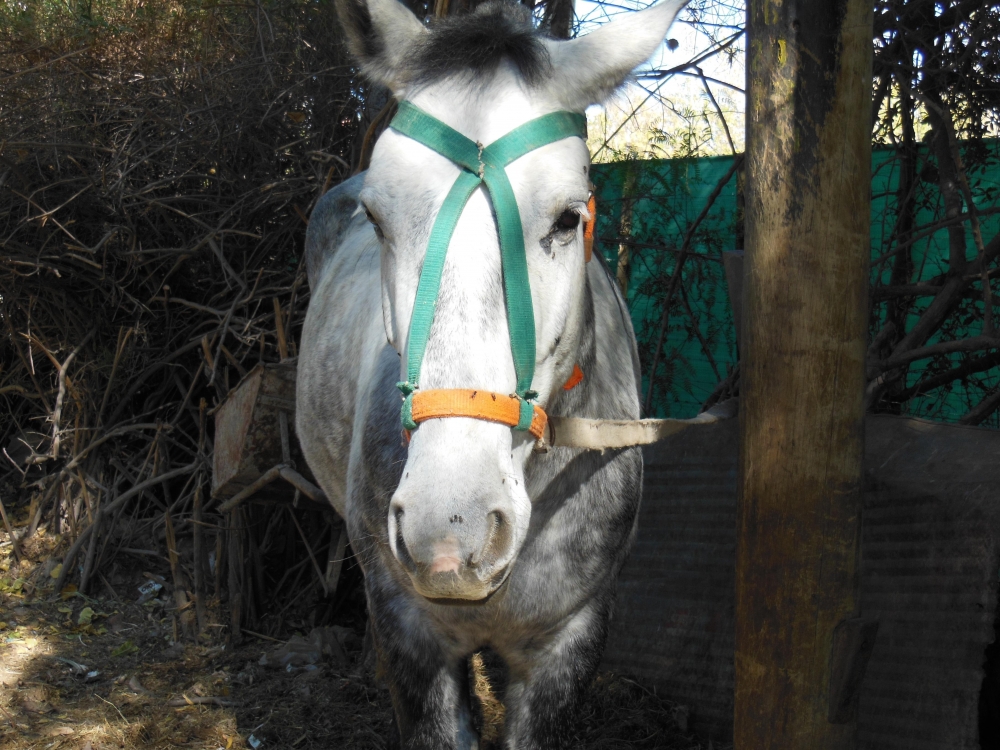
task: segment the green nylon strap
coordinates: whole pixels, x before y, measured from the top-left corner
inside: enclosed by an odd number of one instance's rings
[[[412,392],[417,386],[422,360],[426,349],[433,320],[447,249],[461,213],[468,199],[480,184],[480,178],[469,172],[462,172],[451,188],[432,228],[425,258],[419,279],[410,325],[407,366],[407,383],[411,385],[408,392],[404,390],[403,423],[406,429],[416,429],[410,414]]]
[[[534,415],[530,400],[536,396],[531,390],[535,360],[535,328],[522,225],[516,199],[505,170],[511,162],[540,147],[568,137],[586,137],[586,117],[580,114],[565,112],[552,113],[528,122],[484,147],[404,100],[389,127],[435,151],[463,168],[448,194],[433,225],[419,282],[410,327],[407,362],[407,381],[398,385],[405,397],[402,409],[402,421],[406,429],[415,429],[411,411],[412,393],[418,387],[420,371],[433,320],[446,253],[454,230],[468,200],[481,183],[486,184],[497,219],[509,333],[517,383],[515,392],[521,399],[520,420],[515,429],[527,431]]]

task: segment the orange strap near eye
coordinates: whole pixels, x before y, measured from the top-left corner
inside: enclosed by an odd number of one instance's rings
[[[584,231],[583,238],[585,253],[585,261],[589,263],[592,257],[592,252],[594,241],[594,233],[596,222],[596,196],[591,192],[587,207],[591,218],[584,222]]]
[[[563,390],[570,390],[579,384],[584,378],[584,373],[578,364],[574,364],[573,370],[570,376],[563,386],[562,385]]]
[[[418,424],[428,419],[452,417],[465,417],[479,419],[498,423],[513,427],[519,423],[520,409],[520,400],[516,397],[481,390],[461,389],[441,389],[439,390],[415,391],[412,395],[412,421]],[[548,416],[540,406],[533,406],[534,416],[528,431],[537,439],[541,439],[544,434]]]

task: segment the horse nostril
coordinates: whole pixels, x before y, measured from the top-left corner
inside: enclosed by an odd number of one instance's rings
[[[486,538],[482,547],[470,556],[468,563],[469,567],[477,567],[492,568],[507,555],[511,541],[511,527],[504,514],[499,511],[493,511],[488,514]]]
[[[402,523],[404,512],[401,507],[397,506],[393,508],[393,520],[395,548],[394,552],[400,563],[407,569],[412,570],[416,570],[416,565],[409,552],[403,534]]]

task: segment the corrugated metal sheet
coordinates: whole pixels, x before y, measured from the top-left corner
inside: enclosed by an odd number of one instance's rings
[[[737,476],[737,423],[733,421],[689,429],[646,450],[643,499],[635,548],[620,577],[618,608],[605,655],[605,666],[652,681],[662,693],[691,707],[693,727],[706,736],[730,739],[733,709],[734,583],[736,486]]]
[[[867,432],[868,482],[863,520],[863,565],[861,605],[865,615],[880,618],[880,630],[862,688],[859,706],[859,747],[899,750],[978,750],[978,697],[982,685],[985,647],[993,641],[1000,562],[1000,432],[888,417],[871,419]]]
[[[877,750],[978,748],[977,715],[985,647],[993,641],[1000,562],[1000,433],[892,417],[868,419],[867,475],[862,548],[862,615],[880,618],[880,629],[861,693],[858,723],[860,748]],[[723,741],[732,737],[733,623],[737,425],[735,421],[686,431],[647,450],[645,488],[636,548],[621,577],[619,606],[605,658],[605,667],[641,676],[692,709],[694,729]]]

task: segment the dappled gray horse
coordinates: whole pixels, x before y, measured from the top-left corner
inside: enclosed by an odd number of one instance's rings
[[[639,364],[628,311],[610,275],[599,259],[589,263],[583,227],[593,219],[583,109],[608,97],[661,43],[681,3],[675,0],[618,19],[575,41],[555,41],[535,33],[524,7],[495,1],[427,28],[395,0],[340,0],[338,9],[352,49],[369,79],[388,86],[402,105],[374,149],[369,170],[325,194],[315,209],[308,229],[307,262],[312,295],[302,338],[298,378],[297,428],[307,460],[330,500],[347,522],[351,543],[362,565],[376,649],[389,686],[404,748],[477,748],[467,681],[469,656],[491,648],[508,666],[504,741],[509,749],[555,748],[565,744],[568,722],[600,660],[614,599],[615,581],[633,538],[642,480],[642,454],[635,448],[602,452],[563,448],[538,450],[547,414],[608,419],[639,418]]]

